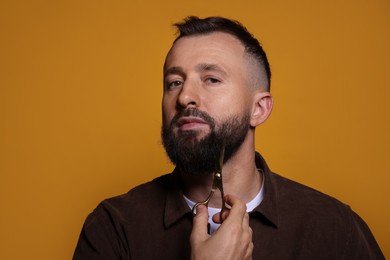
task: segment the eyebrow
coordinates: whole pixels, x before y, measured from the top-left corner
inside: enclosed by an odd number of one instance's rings
[[[220,66],[216,64],[201,63],[201,64],[196,65],[196,70],[200,72],[207,71],[214,71],[220,73],[224,75],[227,75],[227,72]]]
[[[224,75],[227,75],[227,72],[220,66],[216,64],[202,63],[195,65],[195,69],[197,72],[210,71],[214,71],[220,73]],[[164,77],[171,74],[180,74],[180,75],[184,74],[184,71],[182,67],[178,66],[173,66],[175,67],[170,67],[165,70],[164,73]]]
[[[178,66],[173,66],[175,67],[171,67],[165,70],[164,73],[164,77],[168,76],[166,75],[175,74],[183,74],[183,70],[182,67]]]

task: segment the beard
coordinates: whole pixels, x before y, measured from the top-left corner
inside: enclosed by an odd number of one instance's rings
[[[215,120],[207,113],[194,108],[190,108],[177,113],[169,124],[164,122],[161,133],[164,147],[168,156],[174,165],[182,172],[194,174],[210,173],[215,171],[219,163],[219,159],[223,148],[225,149],[224,154],[224,162],[228,161],[234,154],[242,144],[246,136],[249,129],[249,114],[245,114],[243,117],[235,116],[230,116],[219,125],[217,126]],[[180,131],[174,132],[177,121],[184,116],[190,116],[202,118],[208,124],[210,129],[207,135],[198,140],[197,136],[201,133],[196,130]]]

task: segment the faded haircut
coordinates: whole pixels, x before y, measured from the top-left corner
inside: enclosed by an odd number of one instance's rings
[[[209,34],[215,32],[223,32],[231,35],[238,39],[243,44],[245,51],[259,66],[264,73],[259,72],[267,78],[260,81],[264,81],[264,87],[266,91],[270,91],[271,75],[270,66],[266,54],[260,43],[240,22],[222,17],[209,17],[202,19],[195,16],[189,16],[181,22],[174,24],[178,30],[178,35],[174,42],[183,37]],[[261,78],[261,75],[257,75],[259,76],[254,78]]]

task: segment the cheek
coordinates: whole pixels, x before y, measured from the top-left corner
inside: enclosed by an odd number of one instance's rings
[[[162,118],[162,124],[164,127],[168,127],[171,123],[173,119],[176,114],[174,110],[172,111],[167,111],[163,109]]]
[[[229,116],[234,115],[239,115],[248,110],[249,105],[249,101],[246,99],[241,95],[237,94],[230,97],[219,105],[218,108],[219,112],[223,115]]]
[[[166,111],[167,110],[163,108],[162,111],[162,122],[164,126],[169,124],[173,116],[169,116],[171,115]]]
[[[247,112],[251,110],[253,100],[251,95],[249,93],[245,93],[239,93],[236,95],[235,102],[236,102],[235,107],[237,113],[249,113]]]

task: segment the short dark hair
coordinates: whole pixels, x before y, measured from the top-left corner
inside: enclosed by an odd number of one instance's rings
[[[237,38],[245,47],[245,51],[253,57],[261,66],[264,70],[267,78],[267,91],[271,90],[270,89],[271,77],[271,72],[269,63],[265,52],[258,40],[238,21],[216,16],[212,17],[208,17],[203,19],[195,16],[189,16],[181,22],[174,24],[177,27],[179,35],[177,37],[174,42],[183,37],[197,35],[203,35],[208,34],[214,32],[222,32],[227,33]]]

